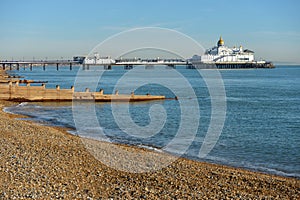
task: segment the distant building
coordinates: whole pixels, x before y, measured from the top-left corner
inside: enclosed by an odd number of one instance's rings
[[[272,63],[264,61],[265,60],[256,61],[254,56],[254,52],[248,49],[243,49],[243,47],[241,46],[237,48],[237,47],[230,48],[226,46],[224,41],[221,36],[217,43],[217,46],[215,46],[209,49],[208,48],[204,54],[205,55],[199,56],[195,55],[191,60],[192,64],[197,67],[202,68],[211,68],[210,64],[211,65],[215,65],[218,68],[270,68],[274,67]]]
[[[115,63],[115,60],[107,56],[105,57],[99,57],[101,56],[97,53],[95,53],[93,57],[86,57],[84,61],[84,64],[93,65],[110,65]]]
[[[224,41],[221,36],[218,42],[217,41],[217,46],[213,47],[213,48],[206,50],[205,54],[201,56],[201,61],[205,63],[213,62],[253,62],[254,60],[254,52],[250,50],[246,49],[244,51],[242,45],[238,48],[234,47],[232,48],[226,47]]]
[[[73,61],[76,61],[80,63],[81,64],[83,64],[84,60],[85,60],[86,56],[74,56],[73,59]]]

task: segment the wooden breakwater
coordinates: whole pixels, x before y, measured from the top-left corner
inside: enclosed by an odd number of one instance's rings
[[[64,101],[83,100],[103,102],[116,101],[144,101],[157,100],[161,100],[165,99],[165,96],[154,96],[149,94],[143,95],[135,95],[133,91],[131,94],[119,94],[117,90],[115,94],[104,94],[103,89],[98,92],[92,92],[87,88],[82,92],[76,92],[73,86],[69,89],[61,89],[59,85],[54,89],[46,88],[45,83],[40,86],[31,86],[29,82],[24,86],[20,86],[18,81],[16,82],[9,81],[8,83],[4,84],[0,84],[0,99],[6,100],[17,101]]]

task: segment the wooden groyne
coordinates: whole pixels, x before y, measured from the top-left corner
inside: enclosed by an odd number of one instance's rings
[[[133,91],[131,94],[119,94],[117,90],[115,94],[104,94],[104,91],[102,89],[98,92],[92,92],[87,88],[82,92],[76,92],[73,86],[69,89],[61,89],[58,84],[55,89],[47,89],[45,83],[40,86],[31,86],[30,83],[27,83],[26,86],[20,86],[18,81],[16,82],[9,81],[8,83],[4,84],[0,84],[0,99],[6,100],[17,101],[66,101],[81,100],[102,102],[119,101],[143,101],[158,100],[162,100],[166,99],[165,96],[154,96],[149,94],[145,95],[135,95]]]

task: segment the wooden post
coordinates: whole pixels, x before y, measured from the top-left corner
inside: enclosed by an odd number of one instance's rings
[[[13,98],[12,97],[12,81],[9,81],[9,99]]]
[[[71,86],[71,89],[74,94],[75,89],[74,86]]]
[[[59,68],[59,63],[57,63],[56,65],[56,69],[58,72]]]
[[[26,86],[27,90],[27,97],[25,98],[30,98],[30,83],[27,82],[26,84],[27,88]]]
[[[56,85],[56,89],[57,91],[56,96],[56,100],[60,100],[60,86],[58,85]]]
[[[72,70],[72,63],[70,63],[70,70]]]

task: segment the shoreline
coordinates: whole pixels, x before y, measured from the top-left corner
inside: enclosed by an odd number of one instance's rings
[[[231,164],[228,164],[221,161],[215,160],[200,160],[196,158],[192,157],[184,156],[180,156],[180,158],[191,160],[197,162],[212,164],[230,167],[232,168],[244,170],[249,171],[256,173],[259,173],[271,175],[288,178],[291,178],[300,180],[300,177],[291,173],[289,173],[270,168],[265,168],[265,170],[260,169],[255,167],[250,167]],[[78,137],[83,137],[73,133],[76,129],[73,127],[68,127],[63,125],[53,124],[51,122],[43,121],[38,122],[40,121],[35,120],[35,118],[28,115],[19,114],[10,112],[5,110],[5,108],[9,108],[10,106],[3,108],[3,112],[13,115],[13,116],[16,115],[20,116],[20,120],[23,120],[40,125],[41,126],[46,126],[60,129],[68,134]],[[153,146],[143,145],[144,144],[138,145],[124,143],[120,143],[109,141],[98,139],[88,137],[84,138],[86,139],[102,143],[105,143],[115,145],[124,146],[130,148],[134,148],[142,150],[151,151],[166,154],[170,156],[179,157],[171,152],[164,151],[157,147]],[[19,102],[18,102],[13,101],[11,106],[21,103]],[[1,104],[1,99],[0,102]],[[25,119],[30,119],[28,120]]]
[[[94,158],[83,144],[80,137],[68,133],[66,128],[45,126],[31,121],[25,121],[15,119],[23,116],[3,112],[3,108],[15,104],[14,102],[0,101],[1,117],[0,128],[0,138],[2,146],[0,165],[0,174],[2,178],[0,185],[0,198],[26,197],[39,198],[64,198],[68,199],[79,198],[116,198],[122,196],[126,198],[220,198],[270,198],[281,199],[285,198],[296,199],[300,198],[300,179],[279,176],[216,164],[196,161],[185,158],[179,158],[169,165],[156,171],[140,173],[132,173],[111,168]],[[130,152],[135,152],[141,155],[138,159],[142,159],[150,150],[132,146],[118,144],[116,145]],[[92,142],[107,150],[113,144],[92,140]],[[155,157],[161,153],[153,152]],[[124,163],[129,158],[125,156]],[[163,154],[167,157],[171,156]]]

